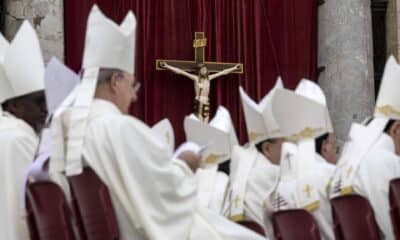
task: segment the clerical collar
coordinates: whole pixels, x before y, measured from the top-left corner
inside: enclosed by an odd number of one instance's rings
[[[384,133],[379,137],[379,138],[374,146],[380,149],[383,149],[390,152],[395,152],[395,145],[393,140],[388,134]]]
[[[119,109],[114,103],[110,101],[97,98],[95,98],[92,103],[92,108],[95,109],[100,109],[103,111],[111,112],[116,113],[122,113]]]

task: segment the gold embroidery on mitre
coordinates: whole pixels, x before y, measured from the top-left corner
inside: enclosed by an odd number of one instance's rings
[[[271,131],[270,130],[269,135],[275,134],[280,132],[280,129],[276,129]]]
[[[212,164],[216,163],[219,159],[225,156],[227,154],[218,154],[220,155],[215,154],[211,154],[205,159],[205,163],[208,164]]]
[[[394,114],[395,115],[400,116],[400,111],[396,110],[393,106],[389,105],[383,105],[385,106],[376,107],[375,111],[376,113],[380,113],[386,116],[389,116]]]
[[[305,128],[297,134],[293,134],[293,135],[286,138],[288,141],[295,142],[301,139],[312,138],[314,138],[318,132],[321,132],[325,129],[321,128],[313,128],[307,127]]]
[[[254,141],[258,138],[262,136],[264,136],[264,134],[262,133],[254,132],[250,132],[249,135],[249,139],[250,141]]]

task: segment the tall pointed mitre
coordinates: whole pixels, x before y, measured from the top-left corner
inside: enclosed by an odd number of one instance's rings
[[[326,108],[326,118],[328,122],[327,123],[329,127],[327,128],[327,132],[333,132],[332,122],[331,119],[327,105],[326,97],[323,91],[319,85],[312,81],[306,79],[302,79],[297,86],[295,90],[295,93],[308,98],[312,100],[325,106]]]
[[[47,107],[49,116],[53,114],[67,96],[75,87],[79,82],[79,76],[66,66],[57,59],[58,58],[53,57],[49,62],[46,67],[44,80],[45,82],[45,91]]]
[[[0,42],[0,48],[2,49],[6,48],[4,55],[0,53],[0,58],[3,58],[2,65],[4,72],[0,73],[2,75],[0,78],[1,84],[0,97],[0,101],[3,102],[10,99],[39,91],[44,89],[44,64],[38,38],[33,28],[28,21],[24,21],[10,45],[1,37]]]
[[[208,167],[215,166],[229,159],[233,148],[238,142],[234,127],[229,113],[227,109],[221,106],[217,110],[216,114],[209,124],[203,123],[193,115],[186,117],[184,121],[184,127],[187,141],[193,142],[201,146],[207,145],[202,158],[202,167]]]
[[[400,120],[400,96],[399,92],[400,88],[400,67],[393,56],[390,56],[386,64],[378,96],[375,110],[374,115],[376,117],[386,118],[389,119]]]
[[[86,119],[89,114],[89,109],[95,93],[100,68],[118,69],[134,75],[135,40],[136,34],[136,18],[130,10],[120,26],[118,25],[104,15],[96,5],[94,5],[89,15],[87,26],[83,64],[84,73],[77,94],[75,102],[71,109],[68,134],[65,171],[68,176],[79,174],[82,172],[82,162],[81,158],[83,147],[83,143],[84,133],[86,129]],[[61,154],[56,154],[58,158],[62,159]]]
[[[104,15],[96,5],[94,5],[91,10],[88,20],[83,63],[83,68],[86,69],[94,67],[109,68],[114,68],[122,70],[128,73],[134,74],[134,59],[136,35],[136,19],[133,13],[129,11],[122,23],[119,26]]]
[[[271,91],[257,104],[248,96],[242,87],[239,87],[239,90],[242,102],[246,124],[248,134],[249,142],[255,144],[268,139],[281,137],[282,135],[272,113],[271,106],[271,99],[277,89],[282,89],[283,85],[282,81],[279,76],[275,85]]]
[[[293,141],[296,141],[307,138],[316,138],[329,131],[331,127],[326,115],[326,107],[319,103],[306,97],[297,94],[291,91],[283,89],[278,89],[275,93],[272,100],[272,110],[274,116],[283,136]]]

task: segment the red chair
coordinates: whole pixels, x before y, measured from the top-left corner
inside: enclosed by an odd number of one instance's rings
[[[343,196],[337,197],[331,200],[332,213],[333,221],[333,228],[336,240],[380,240],[380,232],[377,224],[375,219],[374,212],[368,200],[360,195],[347,195]]]
[[[248,221],[240,221],[236,223],[251,230],[263,236],[265,236],[265,232],[263,228],[264,227],[262,227],[258,224],[256,222]]]
[[[89,168],[85,168],[82,174],[68,178],[71,190],[73,207],[77,220],[78,229],[83,238],[89,240],[115,240],[119,239],[119,230],[110,195],[107,188],[101,180],[93,170]]]
[[[273,228],[276,240],[320,240],[320,234],[317,223],[311,214],[305,210],[301,209],[295,209],[293,210],[287,210],[275,212],[272,216],[272,220]]]
[[[27,200],[26,202],[28,225],[31,240],[73,240],[77,239],[74,235],[71,219],[71,213],[64,194],[58,185],[52,182],[37,182],[35,183],[30,183],[27,187],[27,191],[26,196]]]
[[[396,240],[400,240],[400,179],[395,179],[390,182],[389,192],[390,210],[391,219],[394,232],[394,235]]]

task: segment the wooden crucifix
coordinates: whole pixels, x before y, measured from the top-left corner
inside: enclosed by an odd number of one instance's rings
[[[205,48],[208,40],[205,37],[204,32],[195,32],[195,38],[193,42],[193,47],[195,50],[195,57],[194,61],[170,60],[156,59],[156,70],[169,70],[173,72],[184,76],[194,81],[195,90],[194,111],[195,115],[203,122],[208,122],[209,120],[210,105],[209,101],[210,81],[218,77],[232,73],[236,73],[240,74],[243,73],[243,65],[239,63],[205,62]]]

